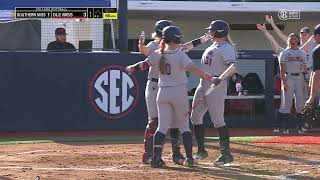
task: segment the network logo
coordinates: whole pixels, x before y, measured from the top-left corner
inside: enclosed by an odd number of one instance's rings
[[[285,21],[285,20],[294,19],[300,19],[300,11],[298,10],[291,10],[281,9],[278,13],[278,15],[279,19]]]

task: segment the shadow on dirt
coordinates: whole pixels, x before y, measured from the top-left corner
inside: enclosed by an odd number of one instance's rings
[[[295,152],[300,153],[308,154],[313,155],[319,155],[320,157],[320,153],[315,152],[303,151],[299,150],[299,151],[292,149],[288,150],[279,148],[278,147],[270,146],[267,147],[259,145],[259,143],[246,143],[236,142],[232,142],[232,144],[237,144],[243,146],[253,147],[260,148],[267,148],[273,150],[286,152],[291,153]],[[307,151],[307,148],[306,149]]]
[[[174,167],[167,166],[161,169],[164,169],[170,171],[190,172],[195,173],[201,173],[203,177],[217,179],[223,178],[227,178],[241,180],[247,180],[268,179],[301,179],[316,180],[319,178],[315,178],[307,176],[300,175],[288,174],[286,175],[268,171],[269,170],[253,169],[255,168],[244,167],[237,165],[221,166],[217,166],[205,164],[197,164],[196,166],[191,168],[181,167],[176,166]]]
[[[320,165],[320,161],[308,160],[300,158],[283,155],[276,154],[272,154],[265,152],[255,152],[242,149],[237,149],[232,147],[231,150],[234,154],[235,153],[252,156],[256,157],[267,158],[282,160],[290,161],[294,162],[301,163],[308,165]],[[214,149],[219,150],[219,149],[218,145],[214,145],[210,144],[207,143],[206,147]],[[248,145],[246,144],[240,144],[243,145]],[[281,149],[280,150],[281,152]]]
[[[198,173],[202,174],[202,177],[213,179],[220,179],[224,178],[240,180],[249,180],[270,179],[301,179],[316,180],[319,178],[307,177],[309,176],[295,175],[281,175],[277,173],[271,172],[267,170],[256,169],[234,165],[228,166],[218,166],[199,164],[196,166],[191,168],[181,167],[170,167],[168,166],[162,169],[164,169],[170,171],[174,171]]]

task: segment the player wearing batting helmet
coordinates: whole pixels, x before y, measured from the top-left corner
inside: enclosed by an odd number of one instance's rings
[[[229,163],[233,161],[233,157],[230,152],[230,143],[229,132],[224,119],[224,104],[227,91],[227,82],[221,83],[212,93],[205,95],[207,91],[212,84],[212,82],[202,78],[196,90],[194,98],[192,103],[191,120],[193,124],[198,147],[198,151],[194,157],[197,161],[205,158],[209,155],[205,149],[204,140],[204,133],[203,116],[208,110],[209,112],[211,120],[218,131],[220,148],[221,155],[214,162],[216,165]],[[236,54],[235,47],[231,44],[228,36],[230,29],[227,22],[220,20],[216,20],[211,22],[210,26],[206,29],[212,37],[213,44],[204,51],[201,61],[202,69],[218,78],[230,65],[235,64]]]
[[[157,101],[159,124],[154,137],[154,143],[153,156],[150,163],[152,167],[161,167],[165,165],[165,163],[162,159],[162,152],[166,134],[169,128],[179,128],[182,135],[183,143],[185,148],[186,156],[187,157],[183,164],[187,166],[193,166],[194,163],[192,155],[192,137],[189,126],[189,107],[186,83],[187,83],[186,70],[193,72],[205,79],[211,80],[212,76],[202,71],[195,66],[193,64],[191,60],[181,48],[181,39],[182,35],[180,30],[181,29],[175,26],[169,26],[164,28],[160,45],[160,49],[151,54],[146,60],[127,67],[127,71],[131,72],[135,69],[150,67],[154,67],[158,69],[159,75],[159,83],[158,81],[159,90],[157,96]]]
[[[158,111],[156,103],[156,99],[158,90],[158,69],[155,67],[149,67],[148,79],[145,91],[145,97],[147,106],[148,116],[148,123],[146,127],[144,138],[144,152],[142,157],[142,161],[144,164],[148,164],[152,156],[153,146],[153,140],[154,134],[158,125]],[[148,56],[152,53],[159,48],[159,44],[162,39],[162,32],[165,27],[169,26],[173,23],[168,20],[160,20],[155,23],[155,31],[152,36],[153,36],[154,40],[145,45],[145,37],[144,32],[140,35],[139,44],[139,51],[146,56]],[[180,154],[179,135],[180,133],[178,128],[173,128],[169,130],[171,139],[172,147],[172,159],[174,163],[181,164],[183,163],[185,159],[181,153]]]
[[[154,133],[158,125],[158,111],[156,103],[156,98],[158,90],[158,68],[150,66],[149,70],[148,79],[145,92],[145,95],[149,120],[145,132],[144,147],[145,150],[142,157],[142,163],[149,163],[149,160],[152,155],[153,143],[153,139]],[[140,35],[139,42],[139,51],[146,56],[148,56],[152,53],[159,48],[159,44],[162,39],[162,33],[164,28],[171,25],[173,23],[168,20],[158,20],[155,25],[155,30],[152,36],[155,40],[152,41],[145,45],[145,36],[144,32]],[[186,160],[180,152],[179,138],[180,134],[179,129],[175,128],[171,128],[169,131],[171,139],[172,145],[172,159],[174,163],[181,164]],[[188,51],[202,43],[206,42],[209,39],[207,34],[200,37],[182,45],[182,49]]]

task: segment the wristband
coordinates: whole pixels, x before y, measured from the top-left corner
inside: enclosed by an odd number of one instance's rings
[[[135,71],[141,70],[140,69],[139,65],[135,65],[134,68]]]
[[[201,44],[201,41],[199,37],[198,39],[192,40],[192,45],[195,47]]]

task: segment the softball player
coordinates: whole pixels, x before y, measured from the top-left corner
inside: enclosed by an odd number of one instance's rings
[[[228,129],[224,120],[224,104],[227,91],[227,82],[223,83],[215,89],[212,93],[205,97],[205,93],[212,83],[205,79],[201,79],[199,84],[196,90],[192,105],[191,120],[193,124],[198,147],[198,151],[194,157],[196,160],[200,160],[208,156],[207,152],[204,145],[204,133],[203,116],[208,110],[209,112],[211,120],[218,131],[220,148],[221,155],[214,161],[216,165],[233,162],[233,157],[230,152],[230,141]],[[221,20],[217,20],[212,22],[208,28],[206,28],[212,37],[213,44],[204,51],[201,61],[203,69],[208,72],[217,77],[221,74],[231,65],[235,63],[236,53],[234,46],[228,41],[229,26],[227,22]]]
[[[156,129],[158,125],[158,112],[156,102],[156,98],[158,90],[158,75],[159,73],[157,68],[151,66],[149,69],[148,79],[145,92],[145,95],[149,120],[145,131],[144,144],[144,148],[145,150],[143,154],[142,161],[147,164],[152,155],[153,143],[153,137]],[[146,56],[148,56],[152,53],[159,48],[159,44],[162,39],[162,34],[163,28],[172,24],[172,22],[168,20],[158,20],[155,25],[155,32],[151,35],[155,40],[148,43],[146,46],[144,45],[145,39],[144,33],[142,33],[139,39],[139,51]],[[171,128],[169,132],[170,134],[172,145],[172,153],[173,151],[172,158],[173,162],[179,164],[183,163],[184,159],[183,155],[180,153],[179,138],[180,133],[178,128]],[[202,43],[207,42],[208,38],[207,34],[200,37],[182,45],[183,50],[188,51]]]
[[[169,127],[174,128],[179,128],[181,132],[186,154],[186,159],[183,165],[193,166],[192,147],[192,137],[189,126],[189,106],[186,83],[187,83],[186,70],[190,71],[208,80],[212,79],[211,75],[199,69],[193,65],[191,60],[181,48],[180,41],[181,43],[181,33],[180,28],[174,26],[170,26],[163,29],[163,39],[161,42],[160,49],[151,54],[146,60],[135,65],[126,67],[129,72],[134,69],[151,67],[155,67],[159,69],[159,90],[157,96],[157,101],[159,124],[154,137],[154,143],[153,156],[150,163],[152,167],[163,167],[165,164],[161,157],[165,137]]]
[[[310,84],[309,80],[311,76],[313,60],[312,59],[312,52],[316,45],[316,44],[313,37],[311,36],[309,27],[303,27],[300,31],[300,40],[301,40],[300,44],[303,45],[299,48],[303,50],[304,50],[307,56],[306,62],[307,70],[304,75],[306,80],[305,88],[305,99],[306,97],[306,100],[309,95]],[[269,15],[266,15],[265,17],[266,21],[270,23],[277,35],[285,42],[287,42],[288,36],[281,31],[274,22],[273,17]]]
[[[142,161],[144,164],[148,164],[152,156],[153,146],[153,140],[154,134],[158,125],[158,112],[156,102],[156,98],[158,90],[158,69],[155,67],[149,67],[148,79],[145,91],[145,96],[148,114],[149,118],[148,123],[146,127],[144,138],[144,152],[142,157]],[[169,26],[173,23],[168,20],[158,20],[155,25],[155,32],[151,35],[155,40],[150,42],[145,46],[144,44],[145,40],[144,33],[142,33],[139,39],[139,51],[146,56],[148,56],[152,53],[159,48],[159,44],[162,39],[162,32],[165,27]],[[183,155],[180,153],[179,138],[179,133],[180,135],[179,129],[175,128],[170,130],[170,134],[172,145],[172,153],[173,151],[172,158],[173,162],[180,164],[183,163],[184,159]]]
[[[307,73],[305,73],[306,86],[305,89],[305,99],[308,99],[310,92],[310,84],[311,86],[310,80],[309,82],[312,72],[313,63],[312,52],[316,45],[316,43],[313,37],[310,32],[310,29],[307,27],[305,27],[300,30],[300,34],[301,42],[302,46],[299,48],[305,51],[306,55],[306,61]]]
[[[297,115],[297,124],[298,132],[302,134],[303,121],[302,123],[301,113],[304,106],[305,100],[304,90],[305,84],[305,80],[303,74],[306,70],[306,54],[303,50],[299,49],[300,42],[300,38],[298,34],[291,33],[288,38],[288,47],[281,53],[279,58],[280,70],[280,75],[282,88],[281,93],[282,98],[281,99],[281,104],[278,115],[278,120],[281,124],[280,123],[280,128],[283,134],[289,134],[289,129],[288,124],[290,117],[290,112],[292,105],[292,99],[295,98],[295,103]]]
[[[320,83],[320,24],[319,24],[315,26],[314,31],[314,39],[317,45],[314,49],[312,54],[313,62],[313,74],[312,74],[310,82],[311,82],[311,91],[310,96],[307,101],[306,100],[305,106],[309,106],[312,104],[319,105],[319,104],[318,100],[316,100],[319,95]]]

